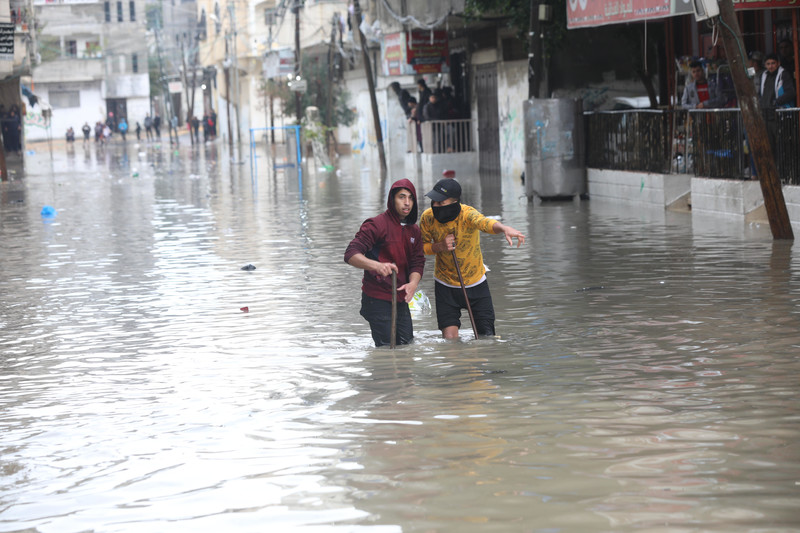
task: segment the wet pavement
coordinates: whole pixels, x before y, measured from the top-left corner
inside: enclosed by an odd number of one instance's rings
[[[291,171],[273,171],[263,153],[254,180],[246,152],[232,161],[224,145],[170,147],[129,143],[125,146],[57,148],[51,158],[45,146],[28,156],[26,178],[0,184],[0,530],[39,532],[291,531],[562,532],[609,531],[800,531],[800,252],[792,243],[773,242],[767,227],[588,201],[528,204],[521,183],[508,179],[499,189],[477,176],[461,176],[467,202],[525,232],[529,241],[520,249],[510,248],[499,235],[482,239],[501,339],[473,341],[466,316],[461,343],[443,342],[431,314],[415,314],[416,343],[396,350],[374,349],[366,322],[358,315],[360,272],[342,262],[343,252],[362,220],[383,210],[387,185],[355,157],[338,161],[338,172],[316,172],[312,161],[301,192]],[[431,258],[421,287],[433,299]],[[41,216],[44,205],[56,209],[54,217]],[[431,185],[416,181],[420,195]]]

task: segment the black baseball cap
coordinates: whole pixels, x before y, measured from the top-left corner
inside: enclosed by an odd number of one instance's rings
[[[449,178],[443,178],[436,183],[431,191],[424,195],[435,201],[440,202],[445,200],[448,198],[460,198],[462,190],[460,184],[455,179]]]

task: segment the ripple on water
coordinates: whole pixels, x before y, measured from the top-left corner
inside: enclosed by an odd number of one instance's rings
[[[0,194],[12,187],[25,201],[0,208],[0,295],[0,432],[0,524],[8,530],[136,532],[149,531],[263,531],[266,522],[275,530],[472,531],[797,530],[798,499],[791,492],[800,475],[797,447],[800,274],[796,251],[762,238],[697,231],[687,218],[655,223],[629,209],[609,211],[598,203],[532,206],[510,194],[502,206],[485,206],[529,237],[524,248],[510,248],[499,236],[482,239],[501,339],[474,341],[465,315],[460,343],[441,340],[434,314],[414,316],[416,343],[393,350],[373,348],[368,327],[357,311],[361,273],[343,263],[343,250],[361,222],[385,208],[384,185],[367,173],[307,174],[301,201],[293,177],[271,171],[264,153],[256,188],[245,166],[231,164],[215,144],[164,152],[152,144],[56,155],[85,177],[79,180],[34,161],[24,182],[0,183]],[[40,205],[54,205],[59,212],[52,224],[41,223]],[[421,286],[432,299],[431,261]],[[129,173],[132,160],[142,172],[135,181]]]

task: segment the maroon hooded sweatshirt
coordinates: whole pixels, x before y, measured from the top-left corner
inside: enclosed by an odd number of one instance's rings
[[[392,184],[387,201],[387,210],[379,215],[364,221],[354,238],[347,247],[344,257],[346,263],[355,254],[360,253],[373,260],[394,263],[398,266],[397,286],[400,287],[408,282],[411,273],[416,272],[422,275],[425,261],[420,230],[416,223],[418,215],[417,193],[413,185],[408,179],[401,179]],[[391,276],[379,276],[374,272],[365,270],[362,286],[362,290],[366,295],[378,299],[391,301]],[[394,195],[402,188],[411,190],[414,202],[409,214],[402,223],[394,207]],[[405,291],[398,291],[397,301],[402,302],[405,295]]]

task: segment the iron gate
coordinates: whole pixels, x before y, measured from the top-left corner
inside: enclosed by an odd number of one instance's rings
[[[497,85],[497,71],[496,64],[488,64],[475,67],[475,82],[477,102],[479,153],[479,169],[481,173],[500,175],[500,156],[499,119]]]

